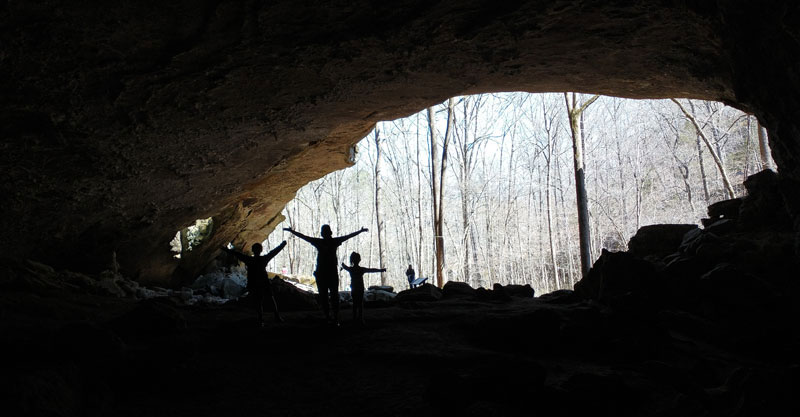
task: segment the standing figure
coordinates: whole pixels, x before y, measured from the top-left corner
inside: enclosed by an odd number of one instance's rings
[[[413,288],[413,282],[415,279],[415,272],[410,263],[405,273],[407,277],[410,289],[411,288]]]
[[[352,265],[348,266],[343,263],[341,264],[342,268],[348,271],[351,277],[351,291],[353,302],[353,320],[364,324],[363,313],[363,308],[365,287],[363,277],[364,273],[386,272],[385,268],[379,269],[362,267],[359,265],[361,258],[360,254],[356,252],[352,252],[350,256],[350,261]]]
[[[319,300],[327,321],[338,326],[339,297],[338,290],[339,283],[337,249],[343,242],[369,229],[365,228],[347,235],[333,238],[331,228],[326,224],[321,227],[321,238],[310,237],[296,231],[291,228],[284,228],[284,230],[289,232],[313,245],[318,250],[316,269],[314,273],[319,294]],[[330,316],[330,307],[333,308],[333,317]]]
[[[269,261],[273,258],[286,246],[287,242],[283,241],[282,243],[265,255],[261,255],[263,248],[261,244],[257,243],[253,244],[251,248],[253,256],[246,255],[223,246],[222,249],[226,252],[234,256],[246,265],[247,273],[247,288],[253,301],[257,314],[260,325],[264,327],[263,314],[263,304],[267,295],[271,301],[271,305],[276,321],[282,322],[283,320],[280,315],[278,309],[266,271],[266,267]]]

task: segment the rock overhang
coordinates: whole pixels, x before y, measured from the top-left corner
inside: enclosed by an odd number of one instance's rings
[[[743,1],[679,2],[643,1],[635,4],[582,0],[497,3],[482,1],[330,4],[316,1],[255,4],[235,1],[158,4],[110,2],[95,6],[48,0],[35,5],[8,3],[0,13],[4,51],[0,62],[3,133],[3,182],[2,251],[10,256],[31,257],[51,264],[82,270],[105,269],[115,253],[124,273],[144,281],[174,286],[203,268],[221,242],[257,240],[279,223],[282,206],[307,182],[348,165],[348,148],[367,133],[375,122],[407,115],[453,95],[499,91],[579,91],[635,98],[686,97],[718,100],[755,113],[770,130],[776,159],[784,174],[800,179],[800,121],[798,7],[789,1],[774,1],[767,5]],[[169,253],[168,243],[178,228],[212,215],[217,229],[208,244],[178,262]]]

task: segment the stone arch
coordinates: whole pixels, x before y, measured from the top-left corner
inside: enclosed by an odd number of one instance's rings
[[[423,2],[308,2],[281,1],[263,4],[234,1],[151,4],[111,1],[97,7],[54,1],[42,7],[12,3],[0,12],[5,53],[2,68],[4,150],[0,165],[5,173],[1,252],[80,270],[103,269],[114,251],[124,273],[144,281],[175,285],[192,274],[213,254],[211,249],[196,253],[197,261],[175,265],[166,247],[175,229],[197,218],[213,216],[217,227],[211,247],[223,241],[253,241],[276,225],[282,207],[305,182],[347,165],[347,149],[378,121],[404,116],[453,95],[498,91],[577,91],[635,98],[683,97],[718,100],[755,113],[770,131],[774,156],[783,174],[800,180],[800,79],[800,11],[794,1],[749,2],[744,0],[611,2],[592,0]]]

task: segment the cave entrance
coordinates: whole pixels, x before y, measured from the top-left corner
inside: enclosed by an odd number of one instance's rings
[[[571,287],[581,277],[572,139],[564,94],[502,93],[455,97],[449,109],[448,101],[402,119],[382,122],[353,149],[353,167],[332,173],[303,187],[282,212],[286,219],[263,244],[271,248],[286,238],[290,245],[273,260],[274,267],[302,280],[312,277],[315,253],[312,247],[280,232],[286,226],[317,237],[321,224],[330,224],[337,236],[366,227],[371,231],[346,242],[337,253],[344,263],[353,250],[361,253],[363,266],[388,268],[388,273],[366,275],[367,285],[386,284],[400,290],[408,287],[404,271],[412,264],[417,276],[433,280],[435,266],[432,173],[445,164],[442,186],[444,269],[447,280],[467,282],[474,287],[491,287],[493,283],[532,285],[538,294]],[[603,96],[586,108],[579,120],[582,130],[589,209],[592,261],[604,250],[626,251],[629,238],[642,226],[661,223],[696,223],[705,216],[709,204],[743,194],[742,179],[765,168],[773,168],[764,134],[754,117],[718,102],[691,100],[637,100]],[[436,158],[431,157],[431,131],[437,136]],[[587,102],[591,96],[576,96],[579,102]]]
[[[179,229],[169,244],[174,258],[179,259],[211,237],[213,233],[213,219],[210,217],[205,219],[198,219],[192,224],[186,227]]]

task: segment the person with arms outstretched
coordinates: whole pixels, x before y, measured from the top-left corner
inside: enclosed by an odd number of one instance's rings
[[[322,238],[316,238],[305,235],[296,231],[291,228],[284,228],[284,230],[289,232],[313,245],[318,250],[316,269],[314,273],[319,294],[319,300],[327,321],[338,326],[339,297],[338,290],[339,283],[337,249],[343,242],[361,233],[368,231],[367,227],[360,230],[344,236],[336,237],[332,237],[332,231],[329,225],[326,224],[321,227],[321,234]],[[331,317],[330,310],[332,306],[333,312],[333,317]]]
[[[265,298],[269,296],[272,308],[276,321],[282,322],[283,320],[279,313],[266,270],[267,263],[273,258],[286,246],[287,242],[283,241],[282,243],[265,255],[260,255],[264,247],[258,243],[253,244],[251,248],[253,256],[246,255],[223,246],[222,249],[226,252],[232,255],[245,264],[247,271],[247,288],[253,301],[257,314],[260,325],[264,327],[263,314],[263,306]]]
[[[352,252],[350,256],[350,261],[353,266],[348,266],[343,263],[341,264],[342,268],[348,271],[351,277],[351,293],[353,301],[353,320],[364,324],[363,313],[363,308],[365,287],[363,277],[364,273],[369,273],[386,272],[385,268],[379,269],[362,267],[359,265],[361,258],[360,254],[356,252]]]

